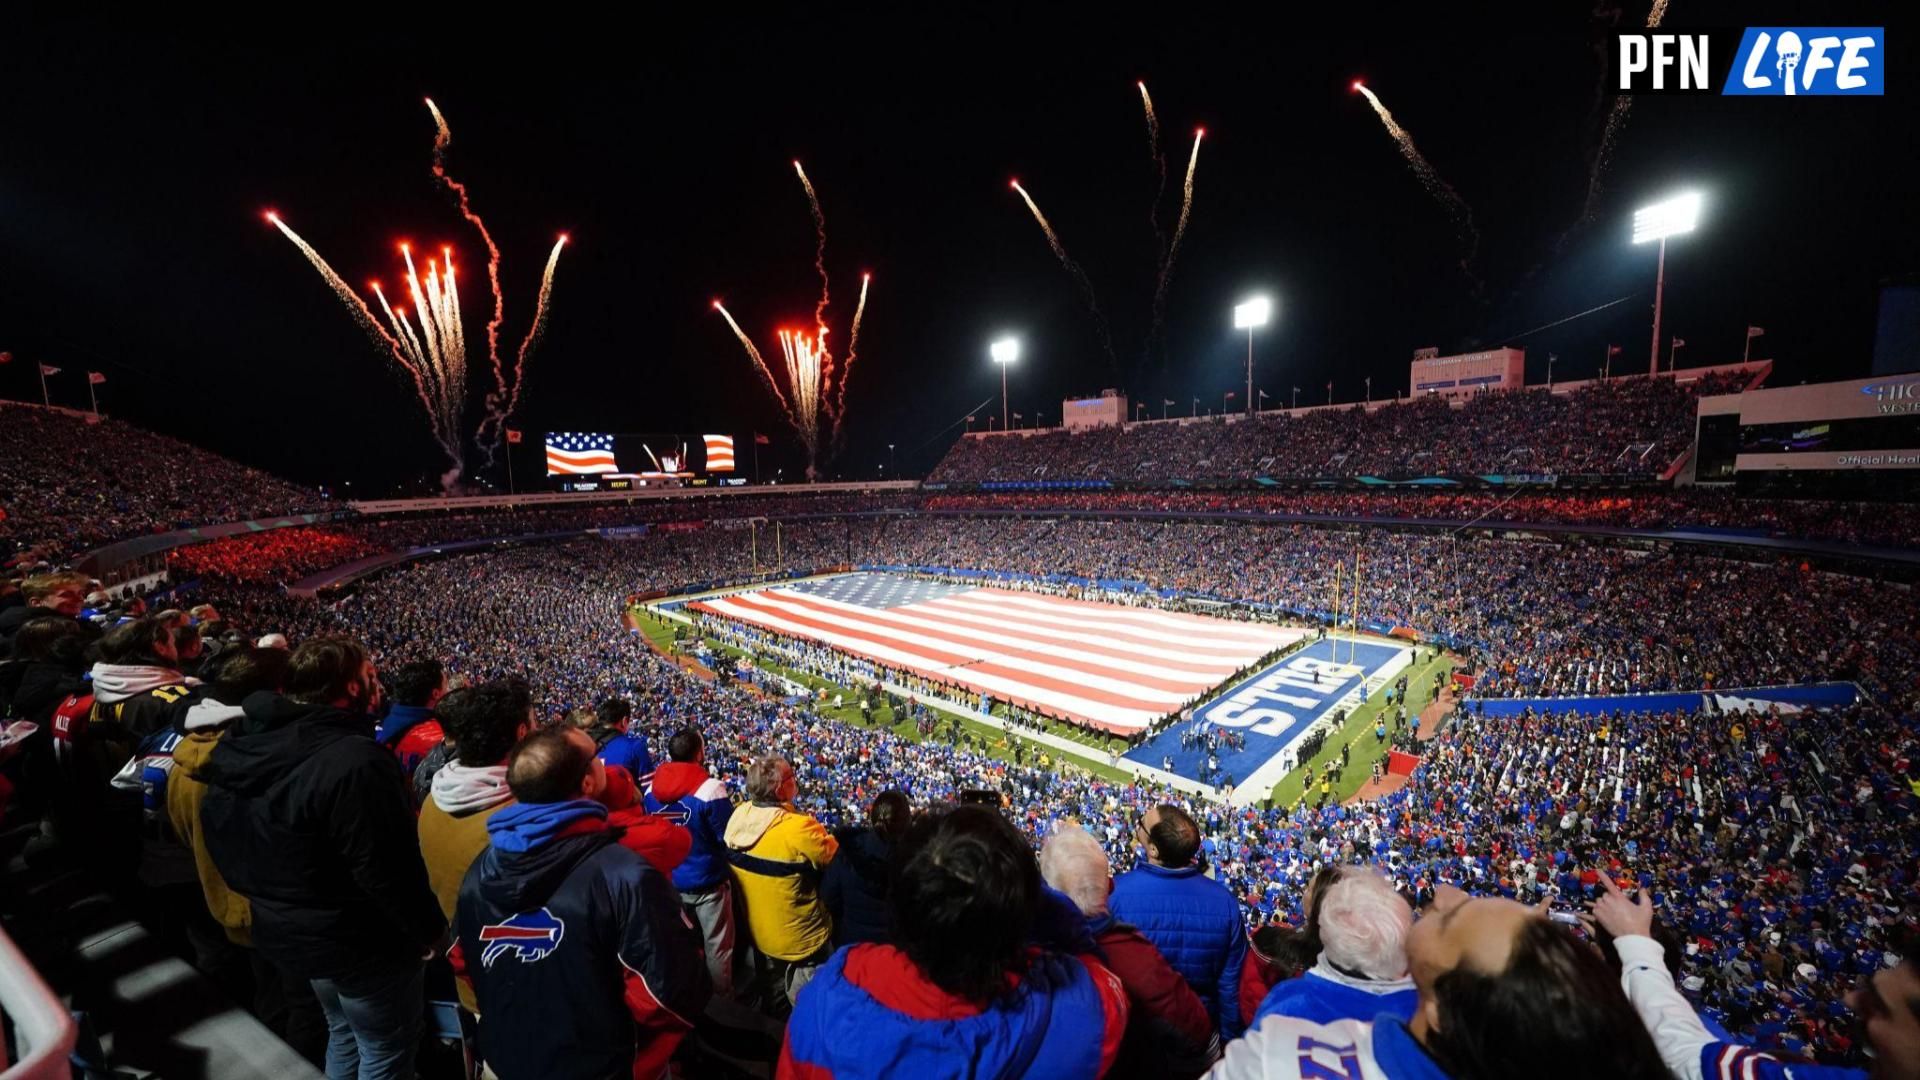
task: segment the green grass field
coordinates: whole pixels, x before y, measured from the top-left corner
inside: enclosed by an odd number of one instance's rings
[[[1370,779],[1369,761],[1384,752],[1374,741],[1373,725],[1384,704],[1384,695],[1376,695],[1352,714],[1340,731],[1330,735],[1320,752],[1302,769],[1296,769],[1272,789],[1276,805],[1293,805],[1305,787],[1308,769],[1317,777],[1324,762],[1337,757],[1342,745],[1354,743],[1350,763],[1333,789],[1337,799],[1349,798]],[[1063,755],[1048,747],[1029,746],[1029,762],[1035,749],[1100,776],[1125,782],[1129,775],[1104,763],[1110,748],[1124,752],[1124,743],[1070,725],[1048,724],[1049,733],[1085,745],[1087,757]],[[858,707],[859,691],[783,665],[776,656],[766,654],[749,657],[757,667],[776,672],[812,689],[844,694],[849,704],[836,708],[829,703],[815,706],[819,713],[853,725],[863,724]],[[637,605],[630,611],[635,623],[653,645],[663,651],[684,651],[692,642],[692,629]],[[988,743],[988,753],[1008,761],[1014,760],[1008,733],[946,710],[923,705],[943,720],[957,718],[963,730]],[[1409,717],[1416,715],[1431,700],[1430,685],[1435,671],[1451,671],[1451,663],[1445,656],[1409,667]],[[874,712],[874,725],[910,741],[925,741],[912,722],[883,705]],[[722,656],[746,656],[745,651],[709,638],[707,645]],[[676,643],[676,631],[690,635]]]

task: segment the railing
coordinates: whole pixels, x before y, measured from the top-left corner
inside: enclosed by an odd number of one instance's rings
[[[69,1059],[78,1033],[73,1017],[4,931],[0,931],[0,1012],[13,1029],[16,1044],[24,1051],[21,1060],[0,1072],[0,1080],[66,1080],[71,1074]],[[7,1065],[4,1041],[0,1041],[0,1068]]]

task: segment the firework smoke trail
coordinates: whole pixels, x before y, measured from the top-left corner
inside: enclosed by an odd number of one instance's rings
[[[317,251],[275,214],[270,213],[265,216],[305,257],[349,311],[356,324],[408,374],[431,421],[434,437],[455,464],[459,463],[458,438],[449,439],[422,369],[410,360],[402,343],[382,326],[364,301],[338,274]]]
[[[836,446],[844,442],[841,422],[845,414],[845,401],[846,389],[856,360],[858,341],[871,275],[863,272],[860,294],[851,324],[847,354],[835,388],[833,440]]]
[[[1111,368],[1116,365],[1109,329],[1090,280],[1078,263],[1070,257],[1047,218],[1027,191],[1015,180],[1010,181],[1012,190],[1018,193],[1043,231],[1050,248],[1078,286],[1093,318]]]
[[[498,441],[497,431],[493,439],[485,438],[488,427],[499,428],[513,409],[510,403],[517,404],[519,379],[523,370],[516,366],[514,385],[510,394],[498,352],[498,334],[504,319],[504,298],[499,278],[500,252],[484,222],[471,208],[466,186],[452,178],[445,166],[446,153],[451,141],[450,129],[431,97],[425,99],[436,126],[432,164],[433,174],[456,196],[460,213],[479,233],[488,251],[488,273],[494,310],[487,327],[488,355],[495,379],[495,391],[489,398],[489,414],[483,420],[477,436],[490,464]]]
[[[1146,124],[1150,158],[1156,170],[1157,183],[1153,202],[1150,207],[1150,221],[1155,237],[1156,251],[1164,261],[1166,241],[1158,222],[1157,214],[1158,206],[1163,198],[1166,184],[1166,161],[1161,142],[1159,124],[1152,100],[1144,81],[1139,81],[1138,85],[1143,103]]]
[[[1616,97],[1608,114],[1605,126],[1593,158],[1585,200],[1577,224],[1592,219],[1603,175],[1612,157],[1617,140],[1631,109],[1632,95],[1622,94]],[[1664,19],[1669,0],[1654,0],[1646,24],[1648,29],[1658,28]]]
[[[1409,133],[1397,123],[1390,112],[1373,92],[1356,80],[1352,88],[1364,96],[1399,148],[1402,155],[1424,187],[1447,211],[1465,248],[1460,267],[1478,289],[1480,283],[1469,268],[1477,251],[1479,235],[1471,210],[1457,192],[1438,173],[1416,147]]]
[[[1164,320],[1166,292],[1190,216],[1192,207],[1198,156],[1205,129],[1197,128],[1183,185],[1182,204],[1173,235],[1160,266],[1151,313],[1153,331],[1156,335]]]
[[[774,395],[782,410],[797,427],[799,423],[783,390],[763,356],[720,301],[714,300],[711,307],[721,314],[747,352]]]

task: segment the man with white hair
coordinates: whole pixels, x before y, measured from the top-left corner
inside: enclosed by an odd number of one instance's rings
[[[1342,1020],[1370,1020],[1383,1013],[1410,1021],[1417,1004],[1417,993],[1409,973],[1405,942],[1413,919],[1410,907],[1386,879],[1370,867],[1346,866],[1328,889],[1316,913],[1322,950],[1314,967],[1299,978],[1279,982],[1262,1001],[1253,1024],[1275,1014],[1322,1024]]]
[[[1066,895],[1085,917],[1088,929],[1127,994],[1130,1007],[1125,1037],[1110,1078],[1141,1077],[1195,1078],[1203,1074],[1219,1053],[1219,1041],[1203,1001],[1151,942],[1134,927],[1117,920],[1107,906],[1113,883],[1108,858],[1099,841],[1076,822],[1066,822],[1045,842],[1038,861],[1047,886]]]

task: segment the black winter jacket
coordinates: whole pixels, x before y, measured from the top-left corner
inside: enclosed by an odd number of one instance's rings
[[[372,720],[331,706],[300,704],[271,693],[255,693],[241,704],[246,714],[212,752],[198,775],[208,786],[201,814],[206,849],[230,887],[253,901],[253,941],[262,954],[299,978],[328,978],[418,963],[425,951],[443,942],[447,926],[427,877],[406,777],[392,754],[371,739]]]

